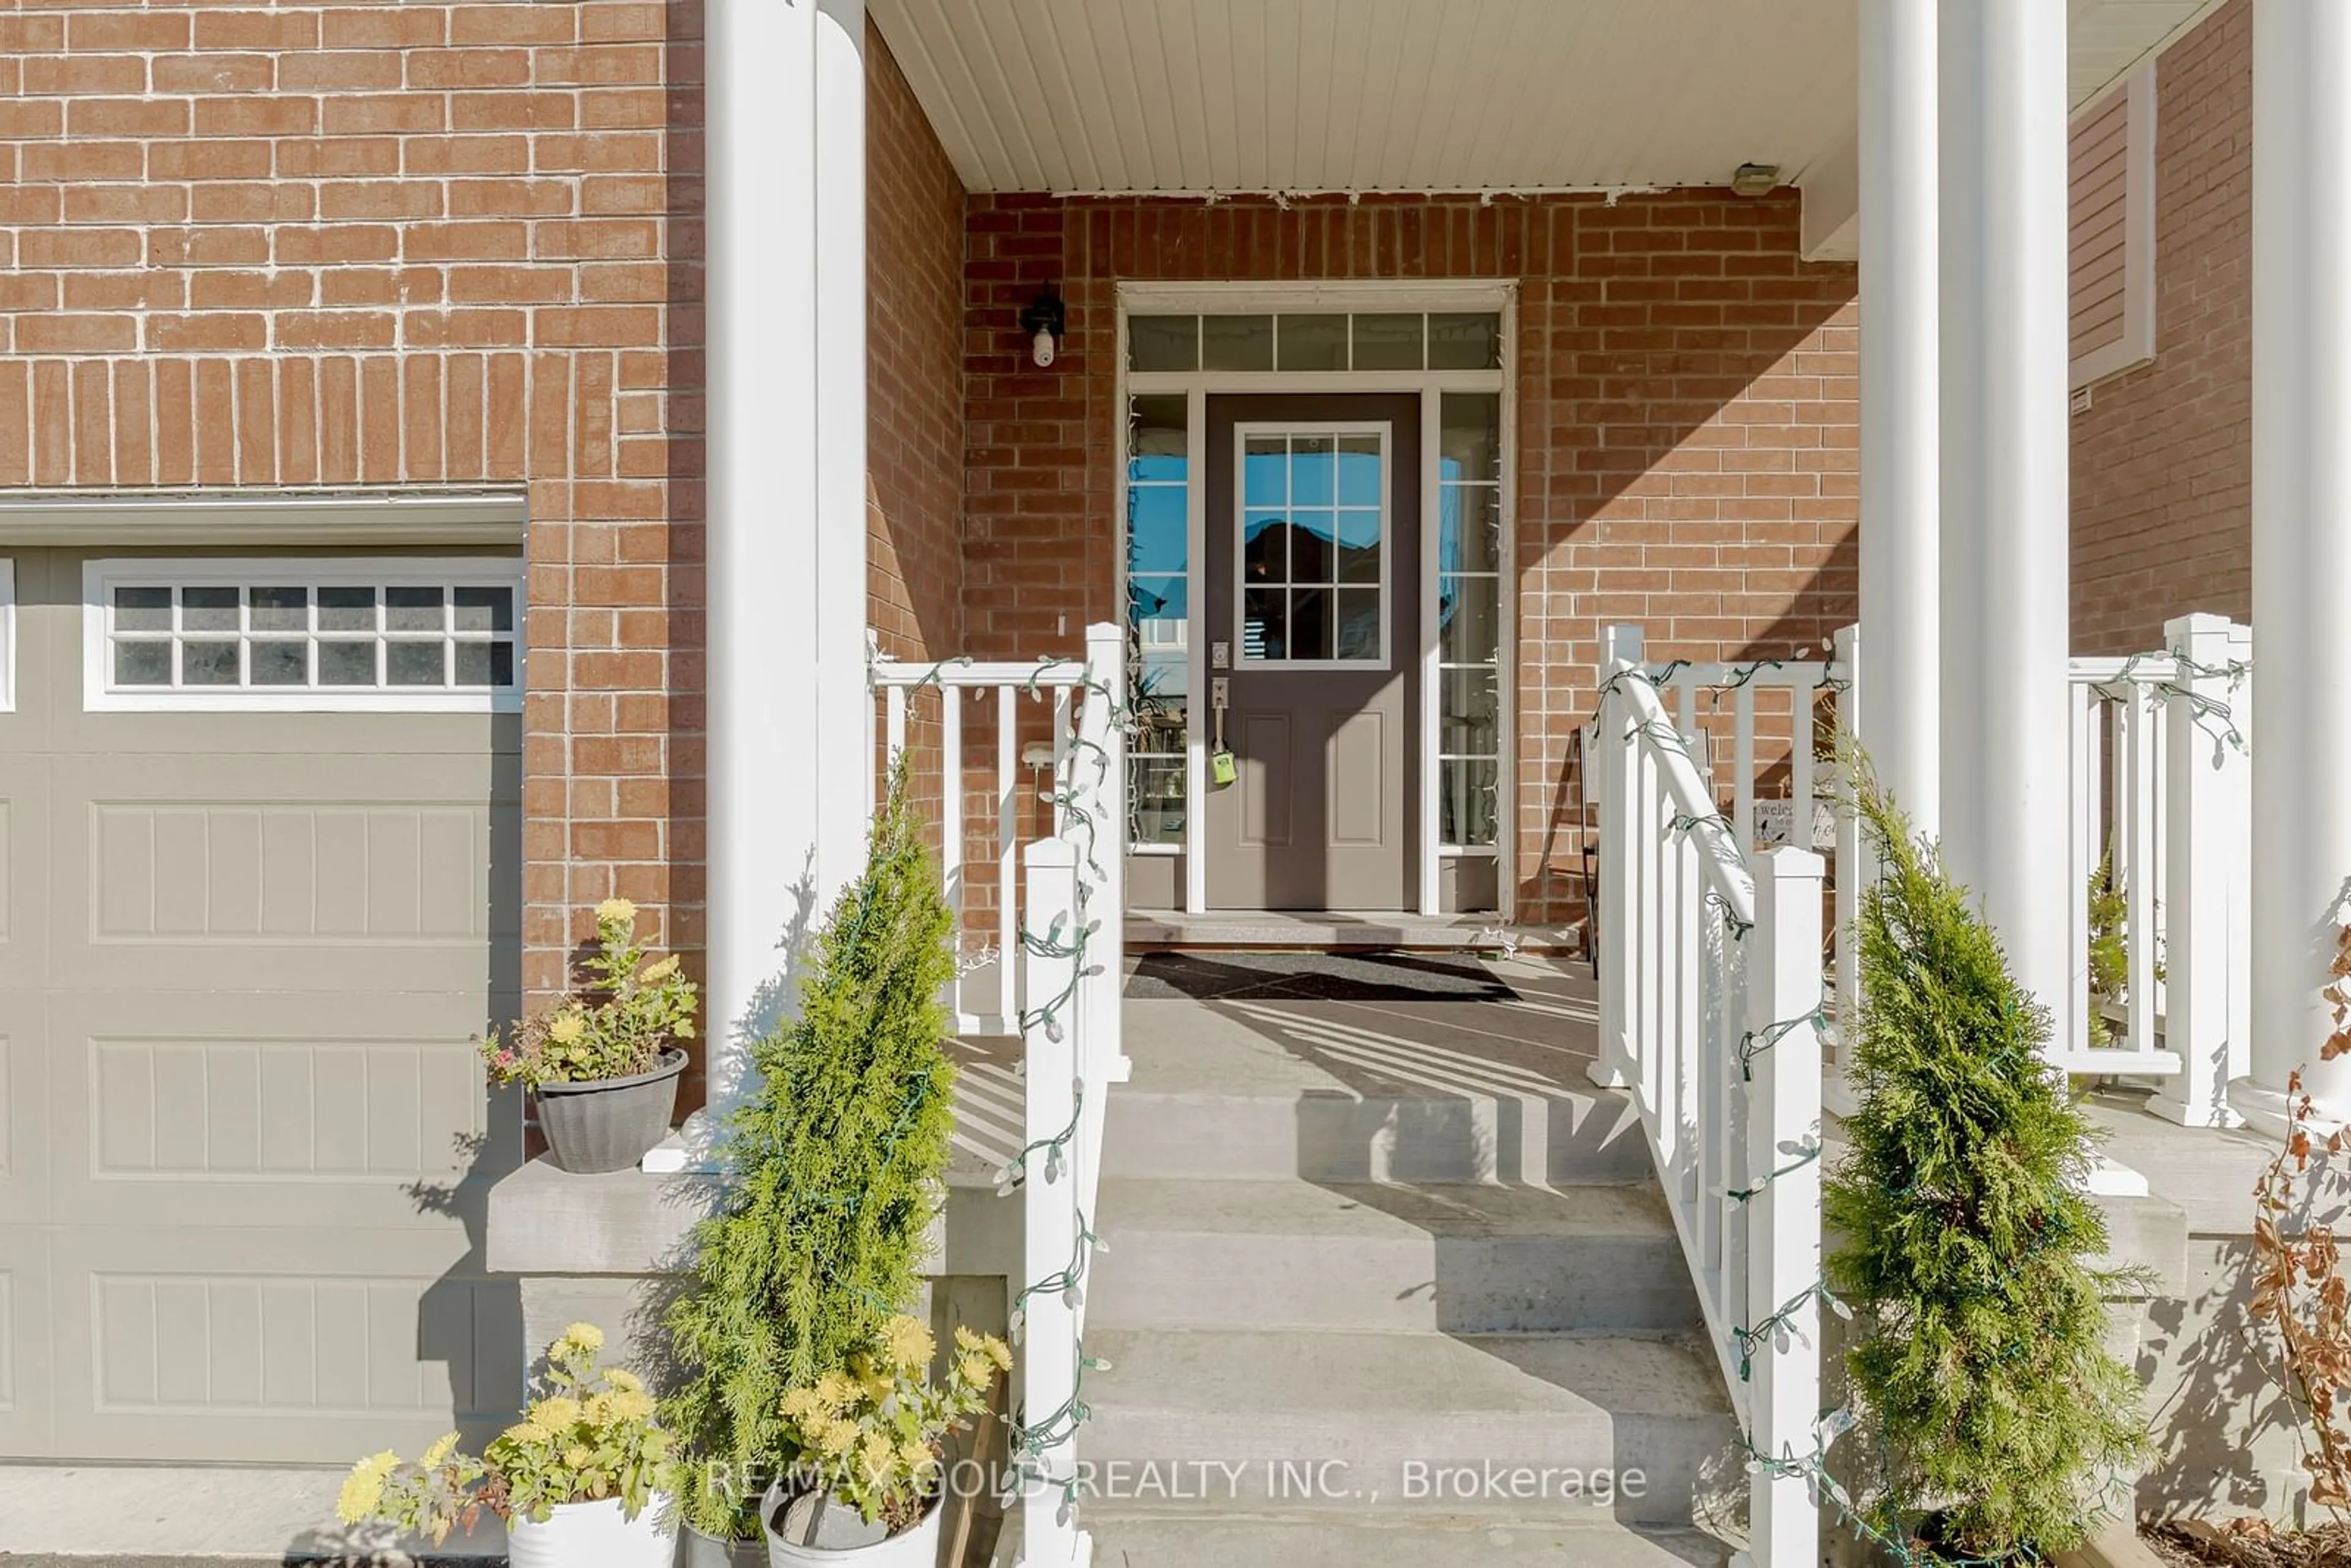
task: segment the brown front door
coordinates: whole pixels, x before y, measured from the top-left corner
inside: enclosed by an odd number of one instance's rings
[[[1210,788],[1206,804],[1207,903],[1215,909],[1394,911],[1415,907],[1420,750],[1419,398],[1408,395],[1212,396],[1207,402],[1207,547],[1203,604],[1212,692],[1225,691],[1222,745],[1235,755],[1236,781]]]

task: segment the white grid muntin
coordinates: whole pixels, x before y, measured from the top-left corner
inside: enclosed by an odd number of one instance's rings
[[[1233,654],[1235,668],[1288,671],[1375,671],[1392,668],[1394,548],[1393,468],[1394,426],[1386,421],[1279,421],[1234,423],[1233,606]],[[1296,440],[1331,437],[1334,455],[1333,499],[1327,508],[1319,504],[1302,509],[1329,512],[1333,520],[1333,582],[1301,582],[1287,573],[1280,583],[1250,584],[1246,578],[1248,528],[1251,509],[1247,496],[1249,446],[1252,439],[1281,439],[1285,442],[1284,468],[1285,487],[1293,481]],[[1378,612],[1379,645],[1375,657],[1268,658],[1249,653],[1247,596],[1252,585],[1260,589],[1279,587],[1285,592],[1285,635],[1296,590],[1332,589],[1333,638],[1338,629],[1338,590],[1375,589]],[[1338,519],[1347,512],[1372,509],[1342,506],[1336,488],[1339,437],[1375,436],[1379,444],[1379,574],[1375,584],[1343,584],[1335,580],[1341,540]],[[1280,507],[1257,507],[1256,511],[1300,509],[1287,497]]]
[[[519,562],[489,558],[214,558],[90,559],[83,573],[84,706],[89,712],[514,712],[522,706],[525,591]],[[185,682],[187,645],[233,645],[237,649],[237,684]],[[323,680],[323,646],[371,645],[373,656],[372,684],[336,684]],[[119,626],[118,598],[124,589],[168,592],[169,627],[141,628]],[[235,590],[236,627],[188,626],[185,590]],[[469,588],[508,592],[507,625],[459,628],[459,591]],[[302,589],[304,619],[300,627],[255,625],[256,590]],[[117,649],[142,644],[163,648],[168,684],[118,681]],[[255,649],[295,645],[305,648],[303,683],[256,682]],[[371,590],[369,626],[325,625],[320,590]],[[438,627],[393,627],[392,590],[431,591],[438,594]],[[398,649],[431,646],[439,650],[441,684],[394,684]],[[461,650],[509,648],[506,682],[456,684],[466,666]],[[496,654],[485,654],[495,678]]]

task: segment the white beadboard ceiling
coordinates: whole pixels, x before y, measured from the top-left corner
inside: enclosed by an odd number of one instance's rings
[[[1856,0],[868,0],[869,7],[968,189],[978,191],[1124,192],[1500,191],[1721,184],[1741,162],[1777,163],[1799,184],[1811,171],[1842,183],[1855,132]],[[2220,0],[2072,0],[2072,89],[2078,106]]]

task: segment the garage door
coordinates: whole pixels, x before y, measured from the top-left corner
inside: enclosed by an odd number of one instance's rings
[[[518,567],[513,557],[110,557],[28,549],[14,554],[9,709],[0,719],[0,1456],[329,1461],[497,1419],[519,1393],[520,1326],[514,1290],[481,1272],[486,1188],[518,1158],[516,1107],[486,1093],[470,1038],[513,1006],[518,980]]]

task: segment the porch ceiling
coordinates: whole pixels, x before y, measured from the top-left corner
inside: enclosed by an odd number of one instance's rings
[[[1723,183],[1742,162],[1774,163],[1834,207],[1807,225],[1823,246],[1849,217],[1856,92],[1855,0],[868,0],[875,18],[969,190],[1078,193],[1564,190]],[[2073,94],[2078,107],[2221,0],[2071,0]]]

